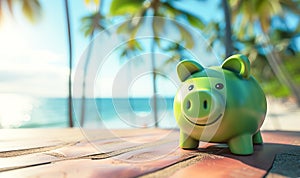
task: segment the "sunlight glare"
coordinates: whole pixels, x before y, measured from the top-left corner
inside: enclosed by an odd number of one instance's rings
[[[14,94],[0,94],[0,128],[12,128],[19,127],[22,123],[30,120],[31,118],[31,112],[33,108],[33,100],[32,98]]]

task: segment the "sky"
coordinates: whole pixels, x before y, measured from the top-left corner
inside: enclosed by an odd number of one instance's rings
[[[14,6],[14,17],[8,15],[7,9],[0,28],[0,94],[21,94],[30,96],[45,97],[67,97],[68,64],[67,37],[65,13],[63,1],[59,0],[47,1],[49,0],[40,0],[42,8],[42,15],[39,21],[33,24],[26,19],[21,12],[20,7]],[[74,73],[80,60],[89,43],[89,41],[80,30],[80,18],[92,12],[92,6],[88,6],[84,4],[84,0],[74,0],[69,1],[70,7],[70,11],[74,57],[73,68]],[[137,83],[131,86],[132,89],[131,93],[135,93],[138,95],[143,95],[143,93],[151,93],[152,89],[151,82],[146,82],[152,79],[149,75],[136,79]],[[104,78],[101,84],[104,87],[113,83],[110,70],[105,70]],[[188,8],[189,11],[196,13],[200,10],[193,5],[193,1],[189,1],[181,8]],[[203,14],[209,13],[209,10],[218,8],[214,3],[206,3],[207,8],[201,8]],[[116,66],[114,72],[123,66],[119,60],[111,59],[108,66]],[[101,88],[103,97],[111,95],[111,87]],[[171,84],[172,90],[167,90],[168,86],[161,88],[163,93],[171,93],[176,91],[174,84]],[[109,1],[104,1],[104,11],[108,11],[109,7]],[[164,84],[172,81],[159,82]],[[211,18],[210,16],[204,15],[205,18]],[[110,58],[119,58],[116,55]],[[213,18],[220,18],[217,15]]]
[[[65,29],[60,27],[64,26],[64,18],[58,18],[58,13],[52,13],[56,10],[57,12],[62,11],[59,1],[52,1],[53,3],[43,10],[42,19],[36,24],[30,24],[20,13],[17,9],[14,18],[6,14],[0,27],[0,43],[1,49],[0,53],[1,59],[1,65],[0,69],[1,75],[1,93],[14,93],[43,95],[47,96],[56,95],[60,95],[59,91],[48,92],[49,88],[54,88],[55,81],[57,86],[65,91],[64,80],[56,81],[52,79],[58,78],[60,79],[65,78],[67,71],[67,65],[65,49],[66,42],[65,39]],[[45,6],[43,2],[41,6]]]
[[[66,96],[67,87],[66,85],[68,70],[68,61],[66,31],[63,1],[58,0],[50,1],[43,0],[45,1],[41,1],[42,9],[42,16],[38,22],[33,24],[23,17],[18,7],[15,7],[15,14],[13,18],[7,14],[4,18],[4,22],[0,26],[0,49],[1,63],[0,70],[1,82],[0,93],[18,93],[28,95],[33,95],[47,97]],[[73,26],[76,38],[74,40],[76,55],[78,56],[83,49],[87,41],[80,35],[75,23]],[[81,5],[82,12],[75,14],[79,16],[73,18],[77,18],[88,12]],[[77,1],[76,6],[80,6],[81,1]]]

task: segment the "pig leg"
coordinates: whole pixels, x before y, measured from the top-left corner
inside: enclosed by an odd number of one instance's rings
[[[240,135],[233,138],[229,140],[228,144],[229,146],[230,151],[235,154],[242,155],[248,155],[253,153],[253,150],[252,135],[247,133],[246,134]]]
[[[194,149],[198,148],[199,142],[200,141],[196,140],[188,135],[184,133],[181,130],[180,133],[180,148],[187,149]]]
[[[261,134],[261,133],[259,130],[257,133],[253,135],[253,143],[256,144],[263,144],[263,140]]]

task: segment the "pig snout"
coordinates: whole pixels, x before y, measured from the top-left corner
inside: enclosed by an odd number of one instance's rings
[[[206,125],[216,121],[218,119],[222,116],[221,107],[222,109],[223,103],[219,96],[214,94],[209,91],[193,91],[195,92],[191,92],[187,95],[185,97],[182,103],[182,110],[186,118],[191,122],[195,124],[202,125]]]
[[[187,117],[196,118],[200,118],[205,117],[209,115],[211,109],[212,97],[208,92],[202,91],[195,91],[197,92],[192,92],[188,94],[185,98],[183,102],[183,110],[184,112]]]

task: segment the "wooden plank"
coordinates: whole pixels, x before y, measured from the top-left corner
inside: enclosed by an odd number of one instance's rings
[[[169,175],[172,177],[186,177],[194,175],[205,176],[203,175],[208,175],[212,177],[261,177],[265,175],[268,171],[272,165],[274,159],[277,154],[283,153],[300,152],[300,132],[296,132],[273,131],[269,132],[263,132],[262,135],[264,139],[265,143],[262,145],[255,145],[254,150],[255,150],[254,154],[247,156],[240,156],[231,154],[227,146],[221,145],[217,145],[211,144],[205,145],[198,150],[215,155],[219,157],[207,157],[201,161],[190,165],[177,171]]]
[[[194,156],[196,152],[187,151],[178,149],[177,144],[178,146],[177,140],[174,141],[140,149],[134,150],[118,155],[111,157],[105,159],[96,157],[89,157],[92,159],[83,159],[69,160],[57,162],[53,164],[42,165],[28,168],[11,171],[2,172],[0,176],[7,177],[77,177],[106,177],[104,176],[113,177],[134,177],[158,170]]]
[[[134,137],[140,134],[145,135],[157,134],[157,136],[168,134],[171,131],[167,131],[158,129],[138,129],[130,130],[126,129],[122,130],[113,130],[99,129],[97,130],[73,128],[74,129],[4,129],[0,130],[0,144],[1,142],[0,151],[0,157],[3,157],[8,154],[7,152],[26,150],[35,148],[42,149],[40,148],[52,147],[61,145],[64,146],[67,144],[74,143],[82,141],[90,141],[102,139],[119,138]]]
[[[210,177],[221,177],[219,178],[228,177],[241,177],[250,178],[263,177],[264,174],[265,176],[265,171],[248,165],[241,162],[237,160],[219,156],[217,157],[206,157],[199,162],[180,170],[176,172],[171,177],[177,178],[182,177],[193,177],[197,176],[201,177],[205,176]]]
[[[64,130],[60,129],[0,129],[0,144],[1,142],[0,151],[0,155],[2,158],[3,154],[1,152],[5,152],[17,150],[23,150],[35,148],[42,148],[51,147],[59,145],[63,145],[69,142],[85,139],[80,130],[78,129],[68,129]]]
[[[130,130],[116,130],[110,131],[92,130],[87,133],[89,138],[72,144],[73,139],[69,139],[68,145],[41,152],[28,153],[18,156],[13,156],[4,158],[0,158],[0,167],[3,164],[10,167],[17,166],[14,170],[4,170],[0,171],[0,177],[106,177],[134,177],[138,176],[149,177],[173,177],[204,176],[225,177],[229,176],[234,177],[261,177],[266,174],[273,162],[275,156],[278,154],[292,152],[300,152],[300,132],[290,132],[270,131],[262,133],[265,143],[264,145],[255,145],[255,154],[248,156],[239,156],[231,154],[227,146],[223,144],[202,143],[198,150],[190,151],[177,149],[179,134],[178,130],[145,129],[132,129]],[[55,140],[52,136],[49,140]],[[61,141],[65,141],[63,137]]]
[[[26,155],[23,150],[15,151],[9,154],[4,157],[0,158],[0,171],[10,170],[13,169],[48,163],[56,161],[86,157],[92,155],[97,155],[102,158],[126,152],[126,149],[138,149],[138,148],[156,144],[160,142],[165,142],[169,139],[176,140],[178,136],[176,132],[165,131],[157,129],[154,133],[151,129],[151,134],[149,134],[149,130],[146,130],[135,132],[128,134],[128,132],[124,133],[125,137],[115,138],[108,138],[90,141],[86,140],[73,144],[69,144],[62,147],[54,148],[51,150],[46,150],[44,149],[39,152],[29,152],[33,149],[27,149]],[[168,135],[167,139],[157,140],[160,136],[166,134]],[[103,135],[103,132],[99,131],[97,135]]]

